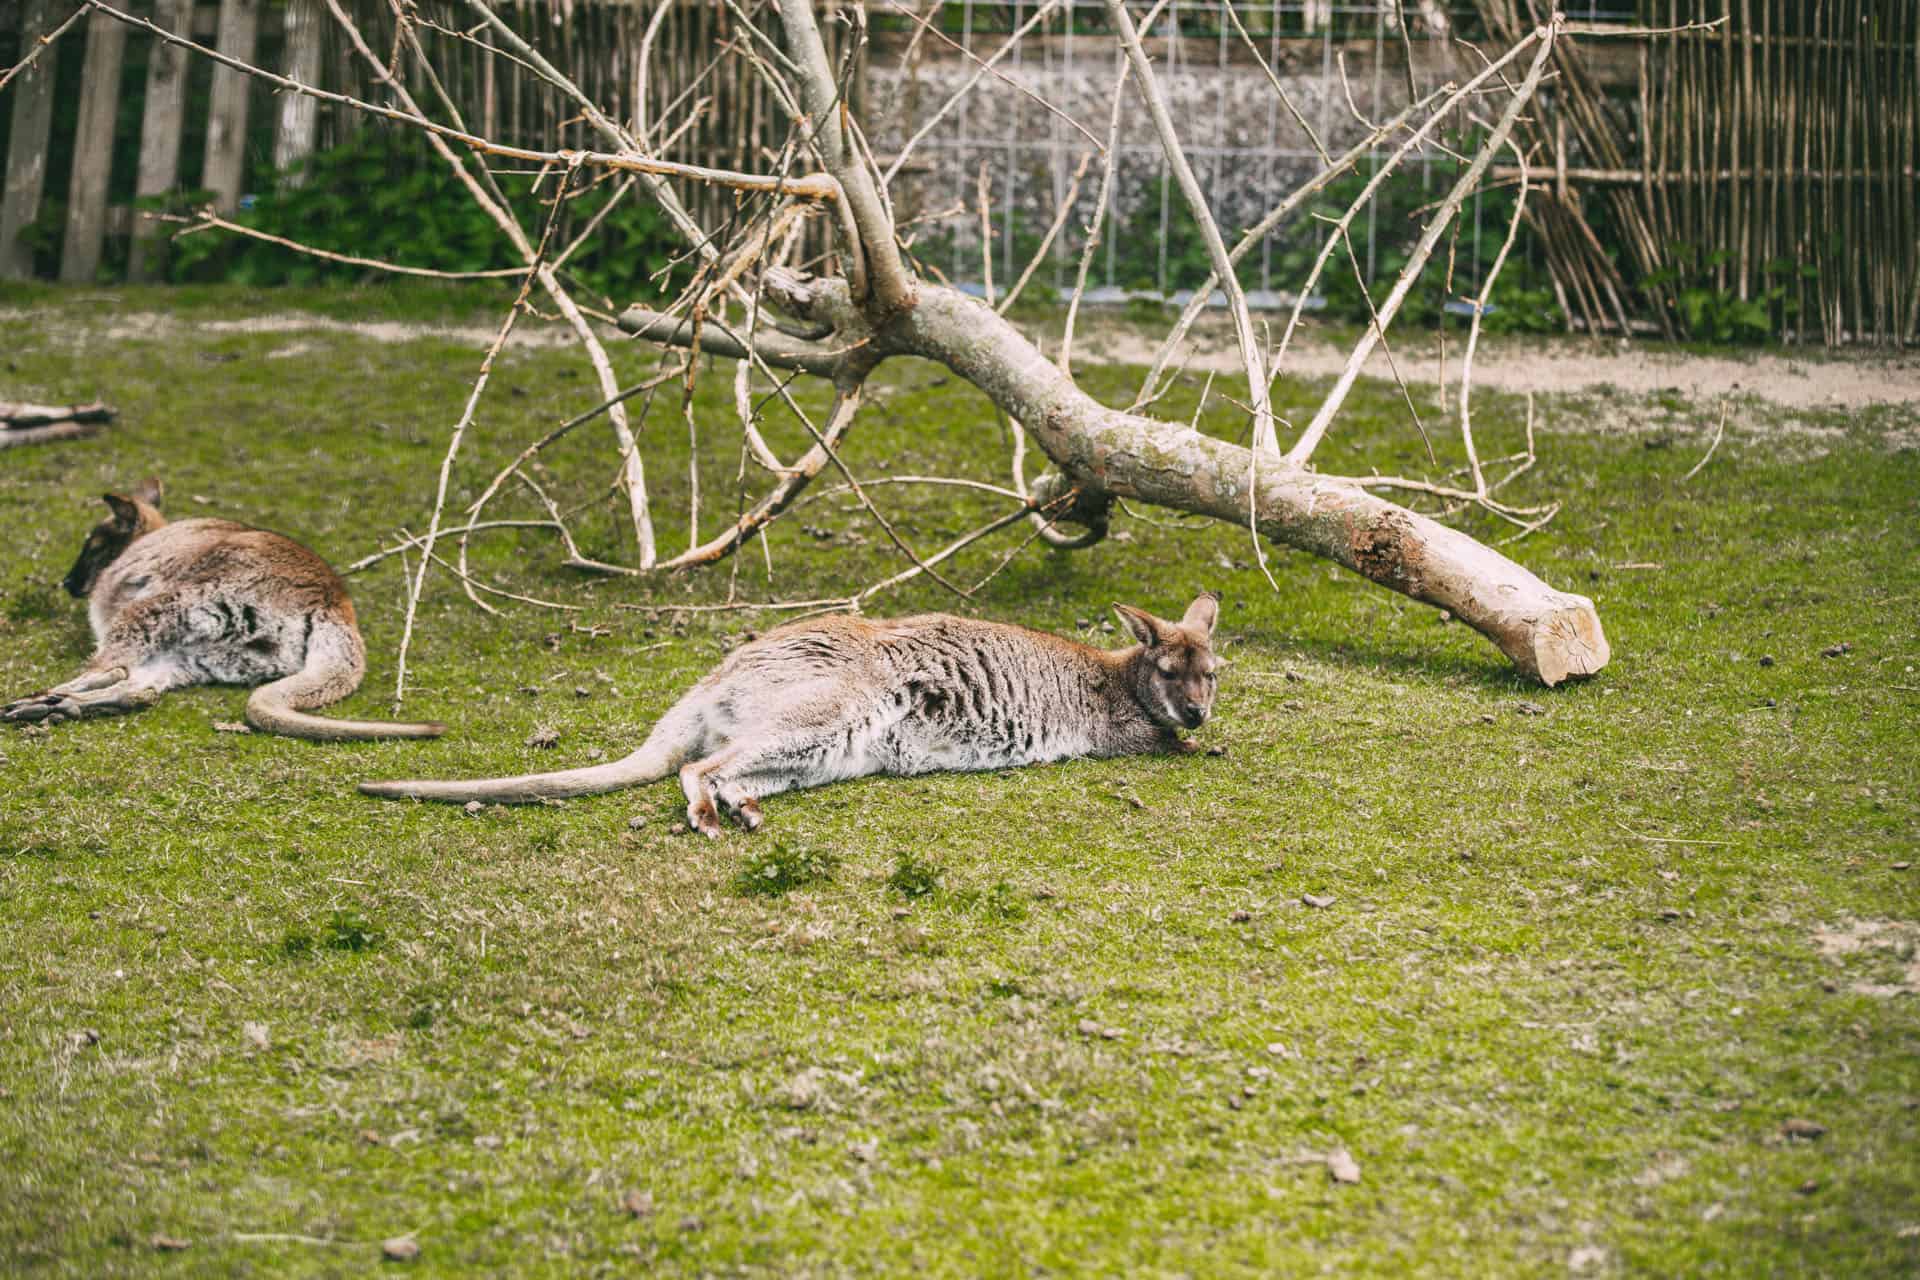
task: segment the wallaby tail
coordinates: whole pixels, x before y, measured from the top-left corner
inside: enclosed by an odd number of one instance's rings
[[[676,770],[689,754],[683,749],[668,748],[651,739],[644,747],[615,762],[563,771],[488,779],[438,781],[416,780],[359,783],[358,789],[364,794],[388,798],[407,798],[450,802],[533,803],[543,800],[604,793],[662,779]]]
[[[245,708],[245,721],[257,731],[320,741],[337,741],[436,737],[446,732],[445,725],[431,722],[391,722],[336,719],[307,714],[305,709],[327,705],[347,696],[357,688],[365,669],[364,646],[355,628],[330,620],[318,620],[309,639],[305,664],[300,671],[254,689]]]

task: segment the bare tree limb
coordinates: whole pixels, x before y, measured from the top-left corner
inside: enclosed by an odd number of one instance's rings
[[[1180,144],[1166,100],[1143,49],[1124,0],[1105,0],[1107,10],[1116,26],[1119,39],[1134,67],[1137,85],[1159,133],[1165,155],[1191,211],[1229,305],[1250,385],[1253,414],[1253,448],[1258,452],[1279,453],[1274,429],[1264,354],[1254,332],[1251,315],[1232,262],[1204,194]]]
[[[1517,53],[1529,43],[1538,45],[1531,68],[1499,117],[1492,135],[1454,185],[1442,207],[1424,229],[1406,265],[1380,309],[1378,322],[1364,331],[1334,387],[1286,457],[1292,465],[1304,466],[1344,401],[1368,356],[1397,312],[1453,216],[1503,145],[1520,113],[1539,84],[1551,54],[1556,26],[1549,22],[1513,50]]]

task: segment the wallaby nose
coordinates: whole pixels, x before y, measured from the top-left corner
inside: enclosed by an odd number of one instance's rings
[[[1188,727],[1197,728],[1201,726],[1207,718],[1209,709],[1204,704],[1190,703],[1185,707],[1183,717]]]

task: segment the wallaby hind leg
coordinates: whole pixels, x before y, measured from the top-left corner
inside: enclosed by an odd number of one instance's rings
[[[720,835],[719,812],[726,809],[750,832],[764,821],[758,800],[787,790],[820,785],[874,771],[854,742],[864,730],[870,733],[872,708],[852,703],[843,691],[835,691],[795,704],[765,723],[742,729],[727,747],[681,768],[680,777],[687,798],[689,824],[712,838]]]
[[[130,674],[123,666],[90,672],[44,693],[17,700],[0,709],[0,719],[21,723],[51,723],[139,711],[151,705],[172,686],[160,672],[137,670]]]

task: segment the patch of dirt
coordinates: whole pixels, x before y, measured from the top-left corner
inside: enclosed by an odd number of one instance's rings
[[[1784,356],[1770,353],[1743,357],[1698,354],[1612,340],[1504,338],[1482,342],[1475,355],[1474,385],[1511,393],[1566,394],[1607,387],[1634,396],[1676,394],[1698,402],[1752,396],[1792,409],[1847,410],[1882,404],[1920,404],[1920,355],[1876,352]],[[1097,325],[1083,338],[1076,339],[1076,353],[1114,363],[1151,364],[1161,336],[1135,329]],[[1188,342],[1186,370],[1230,372],[1241,368],[1236,344],[1223,322],[1196,326]],[[1350,350],[1318,340],[1297,338],[1280,370],[1289,375],[1312,378],[1339,376]],[[1412,346],[1396,345],[1393,360],[1408,383],[1435,384],[1440,380],[1432,338],[1420,334]],[[1464,342],[1451,335],[1447,344],[1446,385],[1457,390]],[[1362,372],[1389,380],[1394,374],[1385,352],[1377,347]]]
[[[1833,926],[1816,929],[1811,938],[1822,955],[1840,965],[1846,965],[1849,957],[1876,957],[1875,953],[1890,952],[1896,962],[1899,978],[1892,982],[1854,981],[1850,987],[1854,993],[1887,999],[1901,995],[1920,995],[1920,923],[1890,920],[1849,920]]]
[[[1509,393],[1557,395],[1606,390],[1635,397],[1679,396],[1697,404],[1752,397],[1792,410],[1851,411],[1878,405],[1920,405],[1920,354],[1873,352],[1729,355],[1704,355],[1618,341],[1559,338],[1503,338],[1483,341],[1475,355],[1474,385]],[[187,334],[349,334],[387,343],[429,338],[485,349],[497,332],[492,325],[433,325],[388,321],[349,321],[304,313],[267,314],[240,320],[198,320],[156,312],[112,312],[95,332],[111,340],[168,339]],[[1152,362],[1161,334],[1097,316],[1076,341],[1076,356],[1084,361],[1146,365]],[[1190,372],[1233,372],[1241,368],[1237,348],[1224,317],[1208,316],[1196,325],[1186,344],[1184,368]],[[1290,348],[1281,372],[1307,378],[1336,377],[1344,368],[1350,350],[1306,334]],[[1421,334],[1413,346],[1397,346],[1393,357],[1407,382],[1436,387],[1440,380],[1432,341]],[[575,337],[565,325],[523,322],[515,328],[509,346],[541,348],[572,345]],[[1643,420],[1638,412],[1600,415],[1579,424],[1585,429],[1630,428]],[[1450,397],[1457,388],[1464,343],[1454,337],[1448,342],[1445,381]],[[1394,374],[1384,350],[1376,349],[1362,372],[1389,380]],[[1050,356],[1058,347],[1054,335],[1030,334]],[[29,319],[31,311],[0,307],[0,319]],[[596,326],[609,341],[625,340],[617,330]],[[303,343],[273,353],[282,356],[304,353]]]
[[[372,339],[383,344],[436,338],[485,350],[498,332],[495,326],[418,324],[393,321],[350,321],[300,312],[261,315],[241,320],[197,320],[156,312],[115,312],[98,333],[111,340],[121,341],[129,339],[164,340],[186,335],[341,333]],[[558,324],[521,323],[510,337],[509,346],[551,347],[571,345],[575,340],[571,329]],[[305,352],[306,344],[296,343],[269,354],[282,357]],[[28,313],[8,309],[0,310],[0,318],[22,318]],[[604,337],[625,338],[609,326],[598,326]]]

